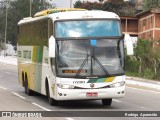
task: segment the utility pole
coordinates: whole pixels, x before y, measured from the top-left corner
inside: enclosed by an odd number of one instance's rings
[[[8,17],[8,8],[9,4],[8,6],[8,0],[5,0],[4,2],[6,9],[6,13],[5,26],[5,36],[4,41],[5,39],[4,46],[4,57],[6,57],[6,45],[7,39],[6,41],[7,37],[7,28],[8,22],[7,24],[8,20],[7,21]]]
[[[32,0],[30,0],[30,18],[32,14],[31,10],[32,12]]]
[[[70,0],[70,8],[72,8],[72,0]]]

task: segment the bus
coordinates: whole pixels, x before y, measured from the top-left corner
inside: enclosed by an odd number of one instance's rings
[[[34,17],[24,18],[18,22],[18,38],[17,47],[18,69],[18,78],[19,82],[24,88],[26,94],[30,95],[36,92],[46,96],[50,105],[58,105],[59,101],[76,100],[101,100],[103,106],[110,106],[113,98],[121,98],[125,96],[125,63],[124,61],[125,57],[124,36],[121,29],[121,22],[119,16],[114,13],[110,12],[95,10],[73,9],[52,9],[44,11],[38,12]],[[129,54],[132,55],[133,47],[129,44],[125,44],[130,47],[126,47]]]

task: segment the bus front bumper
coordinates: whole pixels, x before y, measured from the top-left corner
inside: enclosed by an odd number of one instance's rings
[[[57,87],[57,96],[56,100],[87,100],[98,99],[96,100],[101,99],[116,98],[121,98],[125,96],[125,85],[120,87],[115,88],[111,88],[95,89],[62,89]]]

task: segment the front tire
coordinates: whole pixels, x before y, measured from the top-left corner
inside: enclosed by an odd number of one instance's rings
[[[52,106],[57,106],[58,105],[58,101],[57,101],[54,99],[50,97],[50,92],[48,83],[47,82],[46,88],[46,92],[49,104]]]
[[[102,102],[103,106],[111,106],[112,102],[112,99],[102,99]]]

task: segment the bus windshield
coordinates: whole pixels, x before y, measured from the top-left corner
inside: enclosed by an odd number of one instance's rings
[[[119,20],[109,19],[110,20],[106,19],[108,20],[87,20],[79,21],[81,20],[71,21],[57,21],[55,24],[55,37],[58,38],[64,38],[81,37],[108,37],[112,36],[114,37],[121,36],[120,20],[119,22]]]
[[[124,74],[124,57],[123,44],[123,40],[117,39],[101,39],[95,40],[97,39],[91,40],[83,40],[70,40],[66,39],[68,40],[57,40],[57,55],[56,59],[57,67],[57,74],[58,76],[69,77],[101,77],[112,76],[120,74]]]

